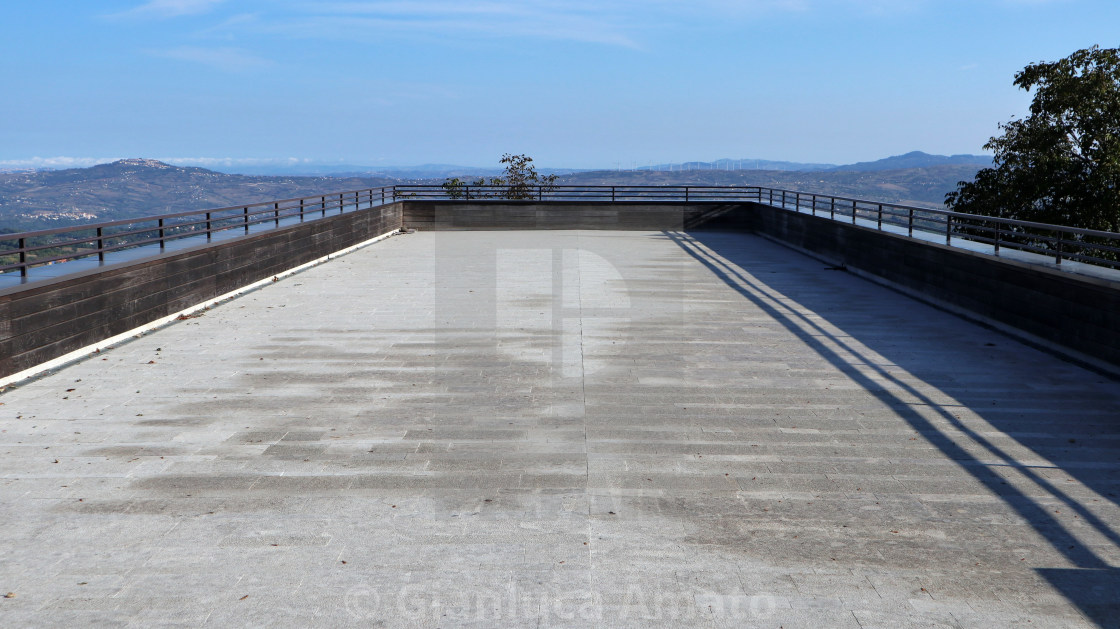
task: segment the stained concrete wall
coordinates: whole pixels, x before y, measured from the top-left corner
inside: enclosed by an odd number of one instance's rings
[[[1120,366],[1120,282],[1075,274],[932,243],[759,204],[751,204],[744,210],[749,229],[814,254],[832,263],[878,279],[896,288],[993,324],[1028,334],[1028,340],[1037,340],[1046,345],[1073,350],[1075,356]]]
[[[14,287],[0,291],[0,377],[11,375],[136,328],[230,292],[394,230],[401,227],[401,204],[391,205],[334,216],[225,241],[77,273],[23,287]]]
[[[683,203],[607,202],[566,202],[500,201],[491,200],[479,202],[459,201],[406,201],[403,217],[404,227],[422,230],[516,230],[520,229],[665,230],[678,231],[720,218],[743,205],[714,202]]]

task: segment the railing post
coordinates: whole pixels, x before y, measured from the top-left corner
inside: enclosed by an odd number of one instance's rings
[[[386,202],[385,188],[384,185],[381,189],[381,202],[383,206]]]
[[[161,251],[165,248],[165,240],[164,219],[158,219],[158,225],[159,243]]]
[[[274,206],[274,226],[277,227],[279,226],[279,203],[275,201]]]
[[[211,212],[206,212],[206,230],[207,242],[211,241],[212,237],[212,229]]]
[[[538,185],[538,201],[542,201],[543,199],[543,186]]]
[[[857,201],[853,199],[852,204],[852,224],[855,225],[857,216]]]
[[[470,185],[468,184],[464,186],[465,201],[466,200],[470,200]]]
[[[615,186],[611,186],[611,199],[612,203],[615,202],[616,198],[616,191]],[[687,187],[686,189],[686,201],[687,199]]]
[[[344,196],[343,194],[339,194],[339,208],[340,214],[344,212]]]
[[[103,227],[98,227],[96,231],[97,240],[98,256],[99,262],[104,262],[105,258],[104,254]]]
[[[19,255],[20,271],[21,277],[27,277],[28,271],[26,264],[27,260],[26,251],[26,238],[19,238],[18,241]]]
[[[811,198],[812,207],[811,208],[811,215],[816,216],[817,195],[813,194]]]
[[[836,201],[835,197],[830,197],[830,219],[835,219],[835,215]]]
[[[914,212],[913,208],[908,208],[908,236],[913,237],[914,216]]]
[[[998,254],[1000,247],[1001,227],[1001,223],[997,222],[996,223],[994,239],[994,251]]]
[[[689,200],[689,187],[685,185],[685,202],[687,203]],[[613,199],[613,186],[612,188],[612,201]]]
[[[243,208],[243,214],[244,231],[247,235],[250,229],[249,220],[249,209],[247,206]]]
[[[878,230],[882,230],[882,225],[883,205],[878,203],[877,227]]]
[[[768,204],[773,207],[774,201],[774,194],[773,196],[774,191],[771,187],[768,190],[768,195],[769,199]]]
[[[945,234],[946,238],[946,245],[950,245],[951,239],[951,229],[952,215],[946,215],[946,230]]]
[[[1063,235],[1061,231],[1056,231],[1058,240],[1057,245],[1057,250],[1055,256],[1056,265],[1060,265],[1062,261],[1063,245]]]
[[[799,213],[800,211],[800,194],[799,192],[795,192],[795,206],[794,211]]]
[[[782,209],[786,209],[786,191],[782,189],[781,198],[781,205]]]
[[[326,209],[325,196],[321,196],[321,213],[322,217],[326,217]]]
[[[299,214],[300,222],[304,222],[305,204],[305,200],[301,198],[299,201]]]

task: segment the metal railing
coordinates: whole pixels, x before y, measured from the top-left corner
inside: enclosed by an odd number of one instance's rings
[[[1053,257],[1055,264],[1067,260],[1120,269],[1120,234],[936,209],[755,186],[680,186],[540,185],[517,189],[518,202],[582,201],[586,202],[715,203],[754,202],[926,240],[941,240],[950,247],[976,243],[991,245],[995,254],[1006,248]],[[204,237],[207,242],[219,235],[244,234],[259,230],[402,200],[510,201],[510,187],[464,185],[450,191],[442,185],[398,185],[306,197],[18,233],[0,235],[0,273],[18,272],[25,282],[32,267],[95,256],[102,263],[108,253],[157,244],[162,252],[169,242]]]
[[[992,252],[997,254],[1004,248],[1051,257],[1058,266],[1065,260],[1120,269],[1120,233],[1110,232],[998,217],[961,213],[947,210],[767,188],[759,188],[758,202],[781,208],[822,216],[884,231],[930,240],[935,236],[949,246],[963,246],[967,243],[978,243],[992,246]]]
[[[393,187],[383,187],[256,203],[221,208],[183,212],[9,234],[0,234],[0,273],[17,271],[25,279],[32,267],[64,262],[96,256],[99,262],[104,262],[107,254],[156,244],[162,252],[171,243],[187,239],[204,237],[206,241],[231,233],[248,234],[253,231],[332,215],[393,201]]]
[[[727,186],[667,185],[630,185],[622,186],[600,185],[530,185],[518,188],[514,200],[533,201],[658,202],[693,202],[724,201],[733,202],[754,201],[758,199],[758,187]],[[441,185],[418,184],[394,186],[399,199],[430,200],[449,200],[478,201],[493,200],[510,201],[510,186],[476,185],[462,185],[450,190]]]

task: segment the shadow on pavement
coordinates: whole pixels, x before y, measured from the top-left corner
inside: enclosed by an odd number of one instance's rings
[[[1067,492],[1046,472],[1057,469],[1113,503],[1120,503],[1117,493],[1120,479],[1120,440],[1114,435],[1120,420],[1120,396],[1113,385],[1047,389],[1046,364],[1024,366],[1009,359],[994,358],[994,364],[1006,368],[1007,391],[1021,390],[1022,397],[1001,400],[998,393],[954,381],[953,365],[971,359],[967,352],[931,363],[880,335],[867,333],[866,315],[856,307],[838,309],[836,300],[813,288],[813,282],[783,283],[779,289],[766,283],[755,270],[767,263],[766,252],[781,246],[758,238],[759,248],[743,247],[743,233],[704,231],[685,234],[668,231],[664,234],[733,289],[770,316],[845,375],[885,404],[947,457],[1010,507],[1076,568],[1042,568],[1036,570],[1089,618],[1102,626],[1120,626],[1120,570],[1108,564],[1036,498],[1008,483],[1002,473],[1010,468],[1032,482],[1115,548],[1120,546],[1117,523],[1105,521],[1081,500]],[[1051,465],[1021,461],[999,444],[957,417],[952,410],[898,376],[898,369],[933,386]],[[983,450],[983,458],[970,452],[914,408],[929,409]],[[831,273],[822,262],[820,282],[865,281],[842,273]],[[1016,412],[1014,406],[1030,405],[1047,413]],[[960,350],[961,345],[947,342],[938,351],[948,353]],[[1085,381],[1102,382],[1104,377],[1085,371]],[[999,344],[1010,345],[1016,342],[994,332]],[[1055,426],[1053,417],[1061,417],[1062,426]],[[1001,409],[1001,401],[1013,409]]]

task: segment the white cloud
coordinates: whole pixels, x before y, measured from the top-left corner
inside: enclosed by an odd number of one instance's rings
[[[262,29],[297,37],[352,37],[367,39],[372,33],[380,36],[405,34],[462,35],[490,38],[524,37],[593,43],[641,49],[648,32],[680,29],[685,23],[715,19],[732,22],[762,20],[775,14],[809,12],[838,5],[846,9],[877,13],[919,6],[931,0],[692,0],[685,2],[677,0],[484,0],[473,2],[458,0],[352,0],[316,1],[300,0],[290,5],[296,15],[262,24]]]
[[[489,38],[525,37],[598,43],[633,48],[638,46],[630,33],[634,26],[619,17],[617,10],[603,5],[577,1],[564,3],[542,0],[471,2],[450,2],[443,0],[426,2],[396,1],[303,3],[299,5],[304,15],[274,24],[268,29],[290,36],[316,37],[321,36],[338,37],[350,34],[365,40],[372,34],[474,35]]]
[[[284,25],[285,34],[313,36],[324,32],[336,36],[351,32],[398,34],[474,35],[489,38],[525,37],[593,43],[632,48],[643,48],[639,35],[652,28],[676,28],[679,19],[696,16],[751,17],[774,11],[802,11],[809,0],[693,0],[687,3],[676,0],[615,0],[608,2],[597,0],[485,0],[477,2],[442,0],[353,0],[349,1],[301,2],[293,6],[305,15]]]
[[[167,18],[206,13],[226,0],[149,0],[148,2],[117,15],[124,17],[140,17]]]
[[[223,47],[210,47],[182,46],[172,49],[148,51],[153,55],[172,59],[197,63],[207,65],[219,70],[235,72],[246,71],[271,65],[269,61],[237,48]]]
[[[525,38],[592,43],[636,49],[644,48],[650,32],[674,31],[690,23],[706,22],[713,19],[732,22],[764,20],[776,14],[801,14],[836,7],[873,14],[913,10],[934,0],[691,0],[685,3],[678,0],[440,0],[292,0],[261,7],[259,12],[236,15],[205,30],[206,34],[223,33],[232,37],[251,30],[292,38],[343,38],[366,41],[392,36],[414,36],[500,38]],[[162,3],[210,5],[222,0],[154,0],[140,8],[167,10]],[[1056,1],[1052,0],[998,0],[1003,1]]]
[[[0,160],[0,169],[60,169],[89,167],[94,165],[114,162],[121,158],[114,157],[110,158],[76,157],[58,156],[56,157],[35,157],[23,159]]]

